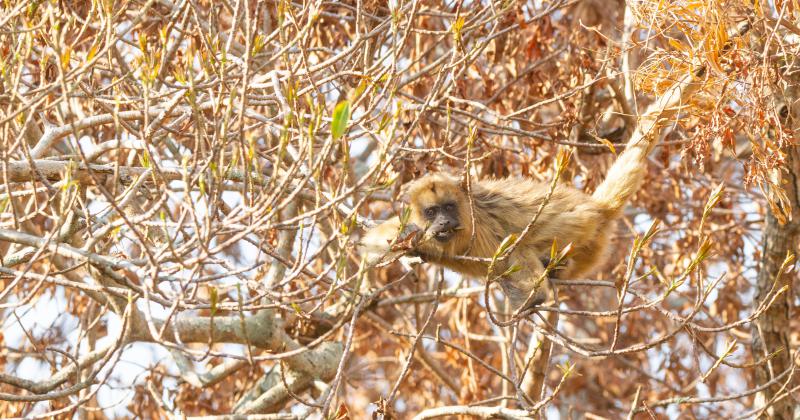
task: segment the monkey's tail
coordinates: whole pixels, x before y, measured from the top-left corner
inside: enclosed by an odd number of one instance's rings
[[[595,201],[610,212],[615,214],[620,212],[629,199],[640,187],[644,179],[646,159],[657,143],[660,137],[660,126],[664,121],[674,116],[688,100],[699,88],[700,84],[696,79],[704,74],[704,67],[690,72],[673,85],[640,116],[635,129],[625,149],[619,156],[609,170],[604,181],[596,189],[592,196]]]
[[[630,198],[640,187],[643,181],[646,158],[655,146],[660,138],[660,125],[674,116],[680,109],[701,86],[699,79],[705,75],[706,69],[705,65],[700,65],[687,73],[672,86],[640,116],[636,127],[625,149],[611,167],[605,179],[598,187],[592,196],[596,202],[614,214],[619,213]],[[751,28],[751,24],[746,21],[740,24],[735,33],[730,35],[728,40],[721,50],[722,53],[729,51],[735,44],[734,39],[747,33]]]

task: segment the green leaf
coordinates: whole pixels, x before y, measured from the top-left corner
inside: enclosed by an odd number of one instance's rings
[[[356,225],[356,215],[353,215],[353,216],[349,218],[341,224],[340,229],[340,233],[344,235],[346,235],[353,231],[353,229]]]
[[[514,264],[506,270],[502,275],[502,277],[506,277],[520,271],[523,268],[518,264]]]
[[[400,221],[402,226],[406,225],[410,219],[411,213],[411,208],[407,206],[404,206],[402,210],[399,219]]]
[[[562,249],[558,255],[557,260],[557,264],[561,264],[562,261],[569,255],[572,250],[574,244],[570,242],[563,248]]]
[[[144,150],[142,154],[139,155],[139,159],[142,166],[142,167],[146,168],[150,168],[151,163],[150,162],[150,158],[149,154],[147,150]]]
[[[216,287],[211,286],[210,288],[210,292],[211,316],[213,316],[216,314],[218,307],[218,300],[219,296],[218,295],[218,291]]]
[[[333,120],[331,126],[331,132],[333,139],[338,139],[343,135],[347,127],[350,115],[350,103],[346,99],[338,103],[335,108],[333,114]]]
[[[379,123],[377,131],[382,132],[387,126],[388,128],[389,122],[390,122],[392,117],[391,116],[387,111],[386,113],[384,113]]]
[[[570,375],[577,373],[575,369],[576,365],[572,363],[568,360],[562,365],[557,365],[557,366],[561,371],[564,378],[568,378]]]
[[[502,255],[517,241],[518,235],[512,233],[504,239],[495,253],[492,259],[497,259]]]
[[[572,154],[572,150],[565,148],[560,148],[557,153],[556,160],[556,171],[559,176],[568,165],[571,159]]]
[[[98,50],[98,46],[96,45],[92,45],[87,55],[86,62],[91,61],[95,56]]]
[[[666,299],[670,294],[681,286],[685,283],[685,276],[684,278],[677,280],[671,282],[668,287],[664,294],[664,299]]]
[[[140,32],[139,35],[138,39],[139,45],[141,51],[144,52],[147,50],[147,39],[146,35],[142,32]]]
[[[617,152],[612,142],[606,139],[598,137],[595,137],[596,140],[604,145],[616,156]]]
[[[453,23],[451,27],[451,31],[456,42],[461,42],[462,36],[462,30],[464,26],[465,20],[463,16],[459,16]]]
[[[701,232],[706,220],[712,211],[714,207],[718,204],[722,197],[724,193],[724,184],[720,182],[711,192],[709,198],[704,208],[699,229]]]
[[[360,81],[360,82],[355,91],[351,94],[350,98],[354,101],[356,101],[364,92],[369,85],[370,84],[369,79],[365,78]]]
[[[713,245],[709,238],[705,238],[701,244],[698,250],[696,255],[690,263],[688,268],[686,269],[686,273],[690,273],[694,271],[698,266],[701,263],[710,256],[710,251]]]
[[[465,21],[464,16],[459,16],[453,24],[452,28],[454,32],[460,32],[463,28]]]
[[[661,221],[658,219],[654,219],[647,231],[644,235],[641,240],[642,244],[649,242],[652,238],[654,236],[660,231],[660,225]]]
[[[61,64],[64,69],[68,68],[69,66],[72,51],[71,48],[67,47],[63,52],[61,56]]]
[[[780,268],[779,273],[787,273],[791,270],[791,266],[793,265],[796,258],[795,254],[790,250],[788,250],[785,258]]]

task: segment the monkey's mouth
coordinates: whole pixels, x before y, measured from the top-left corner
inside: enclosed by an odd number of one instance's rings
[[[456,229],[448,229],[450,230],[445,230],[436,232],[433,236],[437,241],[442,242],[446,242],[453,238],[456,232]]]

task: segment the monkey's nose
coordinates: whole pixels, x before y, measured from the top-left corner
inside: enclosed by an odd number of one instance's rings
[[[443,230],[448,230],[457,228],[460,225],[456,222],[452,221],[447,220],[449,221],[444,221],[439,223],[440,229]]]

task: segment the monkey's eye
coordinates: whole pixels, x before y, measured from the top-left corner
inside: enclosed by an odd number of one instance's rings
[[[445,211],[450,212],[454,211],[455,209],[455,204],[451,203],[448,203],[443,206]]]
[[[428,218],[432,218],[436,215],[437,211],[437,209],[434,205],[434,207],[429,207],[425,209],[425,216]]]

